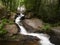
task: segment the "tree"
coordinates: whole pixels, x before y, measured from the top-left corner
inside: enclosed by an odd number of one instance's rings
[[[39,14],[42,19],[47,22],[47,21],[50,22],[54,22],[54,23],[58,21],[58,12],[57,14],[58,10],[58,0],[41,0],[41,5],[39,10]]]
[[[35,12],[37,17],[41,18],[46,22],[54,22],[54,23],[58,21],[59,19],[59,14],[58,13],[59,11],[60,13],[60,11],[57,10],[59,10],[59,5],[58,7],[59,3],[59,0],[31,0],[33,1],[29,0],[25,0],[25,3],[27,10],[30,10]]]
[[[16,11],[17,7],[21,5],[20,4],[21,0],[1,0],[4,6],[5,4],[6,8],[7,9],[11,11]]]

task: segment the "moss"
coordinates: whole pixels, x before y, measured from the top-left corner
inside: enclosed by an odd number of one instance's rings
[[[45,24],[42,28],[42,30],[46,31],[50,31],[51,29],[51,28],[50,24]]]
[[[9,24],[13,24],[14,22],[4,18],[4,19],[1,20],[0,29],[0,36],[4,36],[7,32],[8,31],[4,29],[4,26],[8,23]]]
[[[7,32],[6,30],[2,29],[0,31],[0,36],[4,36]]]

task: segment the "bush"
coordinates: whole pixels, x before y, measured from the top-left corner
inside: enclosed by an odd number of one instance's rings
[[[51,29],[51,28],[50,24],[45,24],[42,28],[42,30],[46,31],[50,31]]]
[[[4,36],[7,32],[8,31],[4,29],[4,27],[7,23],[11,24],[15,23],[9,20],[4,18],[4,19],[1,20],[0,29],[0,36]]]

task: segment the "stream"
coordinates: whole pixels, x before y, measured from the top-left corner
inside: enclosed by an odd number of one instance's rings
[[[24,35],[35,36],[40,39],[39,43],[42,45],[56,45],[52,43],[51,43],[49,39],[51,37],[45,36],[48,34],[38,33],[31,33],[27,32],[23,25],[21,25],[21,20],[22,22],[21,18],[25,15],[21,12],[19,16],[15,19],[15,23],[19,26],[20,30],[20,34]],[[22,12],[23,7],[21,10]]]

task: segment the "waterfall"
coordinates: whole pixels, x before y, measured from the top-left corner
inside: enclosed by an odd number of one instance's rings
[[[20,19],[25,15],[21,13],[20,14],[15,20],[15,23],[19,26],[20,30],[20,34],[25,35],[35,36],[40,39],[39,43],[42,45],[54,45],[56,44],[52,44],[49,40],[49,37],[46,36],[46,34],[40,33],[31,33],[27,32],[25,28],[21,25],[20,24],[22,20]],[[23,9],[23,8],[22,7],[22,9]]]

